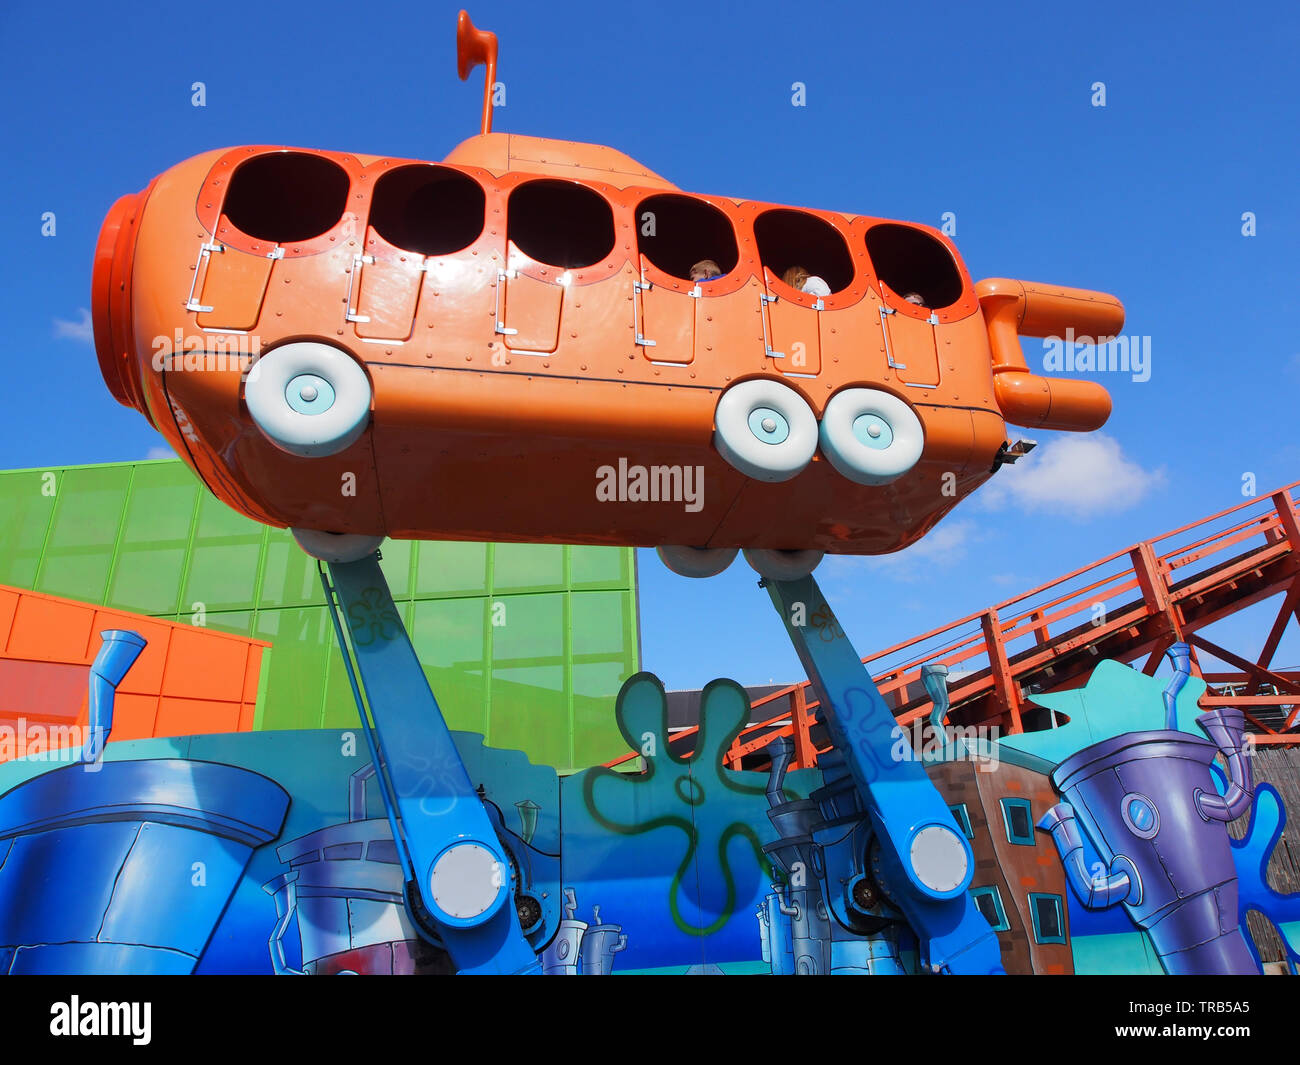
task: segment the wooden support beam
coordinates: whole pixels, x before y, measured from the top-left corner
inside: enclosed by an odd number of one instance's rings
[[[1001,638],[1000,622],[996,609],[990,608],[983,617],[982,624],[994,687],[995,700],[1001,711],[1009,717],[1011,734],[1018,734],[1022,732],[1020,691],[1009,664],[1005,646]]]

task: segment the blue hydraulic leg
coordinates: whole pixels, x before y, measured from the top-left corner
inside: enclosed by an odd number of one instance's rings
[[[463,764],[406,631],[375,555],[359,561],[329,566],[330,578],[344,617],[361,678],[390,792],[385,790],[385,802],[400,821],[415,887],[440,940],[460,973],[541,973],[541,962],[523,934],[513,896],[515,874]],[[327,598],[333,610],[333,598],[327,584]],[[365,726],[365,706],[358,706]]]
[[[923,963],[935,971],[982,974],[1003,972],[1000,947],[993,929],[967,893],[975,864],[970,846],[880,694],[857,653],[839,625],[811,575],[795,581],[763,581],[820,700],[822,714],[836,750],[841,752],[872,820],[880,850],[881,884],[908,920],[920,943]]]

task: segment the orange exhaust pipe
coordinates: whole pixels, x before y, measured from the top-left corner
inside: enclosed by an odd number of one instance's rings
[[[984,315],[992,352],[995,398],[1005,419],[1015,425],[1053,430],[1091,431],[1102,427],[1111,412],[1111,400],[1105,389],[1095,382],[1033,374],[1024,359],[1018,339],[1023,336],[1040,338],[1066,334],[1067,330],[1100,343],[1110,340],[1124,327],[1124,308],[1115,296],[1093,291],[996,278],[979,282],[974,288]]]

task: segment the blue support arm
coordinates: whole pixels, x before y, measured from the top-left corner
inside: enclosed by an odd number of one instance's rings
[[[376,553],[357,562],[329,564],[332,587],[325,585],[331,611],[336,594],[364,688],[365,702],[357,701],[364,728],[372,728],[380,759],[385,804],[399,823],[406,850],[413,884],[442,944],[460,973],[533,973],[542,970],[539,959],[523,933],[513,897],[515,874],[463,763],[394,603]]]
[[[876,686],[811,576],[797,580],[763,582],[820,700],[823,717],[837,751],[841,752],[871,819],[881,850],[881,869],[888,884],[883,884],[917,935],[925,961],[934,972],[1002,973],[1001,952],[996,935],[967,892],[975,865],[972,850]]]

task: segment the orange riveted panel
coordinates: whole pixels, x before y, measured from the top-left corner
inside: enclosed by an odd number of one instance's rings
[[[890,364],[904,384],[936,386],[940,379],[934,327],[928,320],[908,311],[884,308],[883,319]]]
[[[823,379],[836,390],[847,382],[894,382],[893,373],[887,363],[885,337],[879,308],[882,303],[870,289],[861,300],[842,308],[829,308],[820,312],[820,334],[824,364]]]
[[[92,279],[92,317],[96,352],[103,379],[110,392],[119,403],[145,411],[139,391],[129,297],[130,281],[134,264],[134,247],[140,211],[152,188],[152,182],[149,190],[120,197],[110,208],[102,224],[95,251]]]
[[[419,303],[414,339],[430,357],[419,356],[428,365],[452,366],[460,369],[470,366],[480,367],[490,361],[490,349],[493,345],[497,280],[501,260],[485,254],[466,262],[462,257],[439,257],[426,260],[427,288]]]
[[[566,287],[553,278],[542,279],[522,272],[516,267],[502,272],[498,280],[498,291],[501,303],[501,317],[498,325],[507,348],[513,351],[551,353],[557,349]],[[512,246],[510,250],[512,263],[525,258]]]
[[[237,367],[205,373],[169,372],[167,379],[168,399],[184,412],[190,431],[196,438],[221,441],[217,452],[225,461],[213,462],[204,451],[195,449],[204,462],[198,464],[205,482],[223,501],[238,500],[236,508],[260,521],[294,527],[322,528],[373,535],[381,533],[379,491],[369,433],[338,454],[312,460],[273,449],[266,451],[258,434],[242,431],[241,371]],[[330,504],[346,483],[355,494],[345,497],[352,506],[345,512],[332,514]],[[263,500],[270,505],[264,512],[259,505]]]
[[[693,361],[695,342],[695,319],[698,300],[688,292],[684,293],[649,282],[636,282],[638,305],[638,329],[637,344],[645,359],[653,363],[687,364]]]
[[[201,293],[195,306],[197,325],[205,329],[248,331],[257,325],[275,260],[267,255],[256,255],[218,244],[206,245],[202,252],[204,273]]]
[[[358,259],[353,269],[361,278],[355,285],[359,292],[354,311],[349,313],[350,320],[354,322],[357,336],[364,339],[404,341],[411,336],[424,277],[423,258],[406,255],[398,255],[395,261],[381,260],[368,255]]]
[[[765,293],[761,280],[750,277],[743,286],[721,295],[709,296],[700,301],[696,319],[696,360],[694,366],[700,380],[714,387],[725,387],[730,381],[771,365],[765,357],[764,340],[765,332],[764,317],[760,296]]]
[[[769,269],[764,270],[767,292],[766,306],[769,344],[769,356],[774,360],[776,368],[785,375],[815,377],[821,369],[820,310],[810,304],[821,304],[821,300],[796,291],[776,278]]]
[[[936,348],[939,361],[942,387],[939,391],[945,402],[972,408],[979,408],[995,416],[1000,412],[993,393],[993,381],[987,335],[981,314],[974,312],[957,321],[942,322],[935,327]]]

